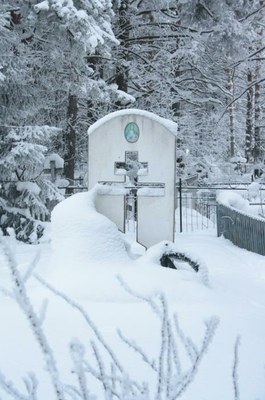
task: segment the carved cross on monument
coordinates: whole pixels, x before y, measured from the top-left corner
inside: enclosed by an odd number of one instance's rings
[[[138,159],[138,152],[136,151],[126,151],[125,154],[125,162],[115,162],[114,169],[115,167],[114,174],[117,175],[123,175],[128,177],[130,182],[133,184],[137,184],[137,176],[140,175],[148,175],[148,163],[146,162],[140,162]]]
[[[138,182],[138,176],[148,176],[148,162],[140,162],[138,159],[138,151],[125,151],[125,162],[114,162],[114,174],[124,176],[124,182],[120,182],[100,181],[99,183],[107,187],[107,190],[102,190],[101,195],[125,195],[125,222],[126,232],[129,228],[131,220],[135,221],[136,225],[135,231],[137,232],[137,212],[138,206],[137,197],[142,196],[149,197],[164,196],[165,192],[165,183],[156,183]]]

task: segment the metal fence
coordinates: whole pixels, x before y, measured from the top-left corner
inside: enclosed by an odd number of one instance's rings
[[[176,228],[176,232],[190,232],[198,230],[205,229],[214,228],[216,225],[216,191],[208,190],[208,188],[192,188],[184,186],[181,191],[177,190],[176,203],[176,211],[175,218]]]
[[[225,183],[211,184],[211,186],[197,186],[193,180],[182,183],[181,178],[176,186],[176,210],[175,217],[176,227],[176,232],[190,232],[203,229],[216,228],[218,236],[222,235],[232,241],[235,245],[260,254],[265,255],[265,220],[241,214],[237,211],[216,203],[216,198],[218,190],[233,190],[247,192],[249,184],[229,183]],[[66,196],[88,189],[79,179],[70,186],[72,193],[67,193]],[[262,189],[263,193],[265,189],[263,185]],[[264,201],[260,204],[265,206]],[[256,203],[251,204],[256,206]]]
[[[258,254],[265,255],[265,218],[264,220],[243,214],[238,211],[217,203],[217,235],[220,236],[222,235],[226,238],[230,240],[236,245],[240,247],[256,253]]]
[[[249,200],[249,183],[215,183],[211,183],[211,185],[196,185],[196,182],[183,181],[180,179],[176,186],[176,232],[190,232],[198,230],[207,229],[216,227],[216,199],[218,191],[233,191],[240,192],[243,196]],[[260,215],[264,215],[265,203],[265,188],[263,184],[259,192],[262,193],[260,201],[256,202],[250,201],[250,206],[258,206],[260,211]]]

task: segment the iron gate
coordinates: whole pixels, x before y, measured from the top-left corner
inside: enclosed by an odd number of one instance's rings
[[[176,212],[175,216],[176,232],[191,232],[197,230],[213,228],[216,226],[216,190],[206,187],[184,186],[180,179],[176,192]]]

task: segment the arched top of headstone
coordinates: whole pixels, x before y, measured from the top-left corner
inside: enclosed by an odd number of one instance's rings
[[[171,133],[176,136],[177,136],[178,132],[178,127],[177,123],[167,119],[160,117],[154,113],[143,110],[137,109],[123,109],[125,110],[120,110],[109,114],[100,119],[89,127],[88,132],[88,136],[103,125],[109,122],[115,118],[127,116],[139,116],[144,117],[150,120],[152,120],[158,123],[168,130]]]

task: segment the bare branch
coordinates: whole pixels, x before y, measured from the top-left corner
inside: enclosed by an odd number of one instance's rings
[[[265,8],[265,5],[262,6],[256,10],[251,13],[250,13],[242,18],[238,20],[240,21],[238,22],[242,22],[254,15],[259,12],[264,8]]]
[[[215,17],[213,13],[209,8],[210,7],[208,7],[203,3],[205,2],[199,1],[199,3],[204,9],[208,14],[209,16],[215,20]]]
[[[253,81],[250,85],[248,85],[246,89],[242,92],[228,104],[218,120],[217,123],[218,124],[221,120],[227,111],[231,106],[232,105],[237,101],[248,91],[254,86],[261,83],[265,81],[265,78],[263,78],[257,81]]]

